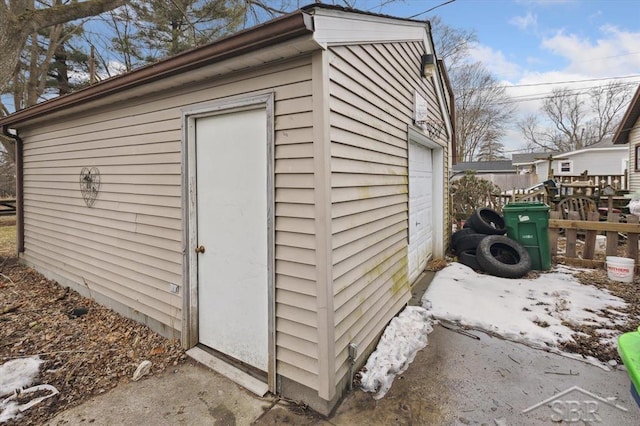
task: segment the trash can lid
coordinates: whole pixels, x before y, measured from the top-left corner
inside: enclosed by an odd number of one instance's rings
[[[512,202],[503,206],[503,210],[515,210],[519,211],[534,210],[542,210],[549,211],[549,206],[542,202]]]

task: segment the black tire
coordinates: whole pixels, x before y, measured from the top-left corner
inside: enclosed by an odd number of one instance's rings
[[[476,250],[479,244],[483,239],[487,237],[487,234],[470,233],[470,234],[463,236],[457,243],[455,251],[456,255],[465,251],[472,250]]]
[[[505,221],[503,216],[495,210],[484,207],[476,210],[470,217],[468,221],[470,225],[476,232],[489,235],[502,235],[506,233]]]
[[[483,239],[478,245],[476,252],[476,257],[481,269],[490,274],[495,276],[509,278],[519,278],[527,274],[531,268],[531,259],[525,248],[517,242],[504,236],[496,235],[490,235]]]
[[[455,252],[458,244],[464,236],[475,233],[474,229],[468,228],[464,228],[454,232],[451,236],[451,249]]]
[[[476,250],[466,250],[461,252],[457,255],[459,263],[461,263],[475,270],[482,270],[477,260],[476,254]]]

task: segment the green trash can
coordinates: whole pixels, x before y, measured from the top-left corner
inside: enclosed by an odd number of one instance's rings
[[[548,234],[549,214],[549,206],[540,202],[516,202],[507,204],[503,208],[503,214],[508,237],[518,242],[526,249],[530,256],[532,261],[532,269],[537,270],[548,270],[551,266],[551,261],[550,246]]]
[[[625,333],[618,337],[618,352],[630,378],[631,382],[631,393],[640,408],[640,326],[637,331],[629,332]]]

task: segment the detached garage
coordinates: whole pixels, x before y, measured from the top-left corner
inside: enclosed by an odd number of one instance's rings
[[[348,387],[351,365],[362,366],[388,321],[404,307],[429,258],[443,257],[449,227],[447,179],[453,134],[451,97],[441,62],[436,60],[428,24],[316,4],[219,41],[1,118],[2,131],[16,139],[18,163],[18,241],[20,258],[25,264],[170,338],[180,339],[189,353],[261,394],[269,391],[303,401],[322,413],[329,413]]]

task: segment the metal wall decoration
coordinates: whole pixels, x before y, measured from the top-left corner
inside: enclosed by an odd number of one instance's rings
[[[81,170],[80,175],[80,187],[83,199],[88,207],[92,207],[99,191],[100,185],[100,175],[99,171],[96,167],[88,168],[86,167]]]

